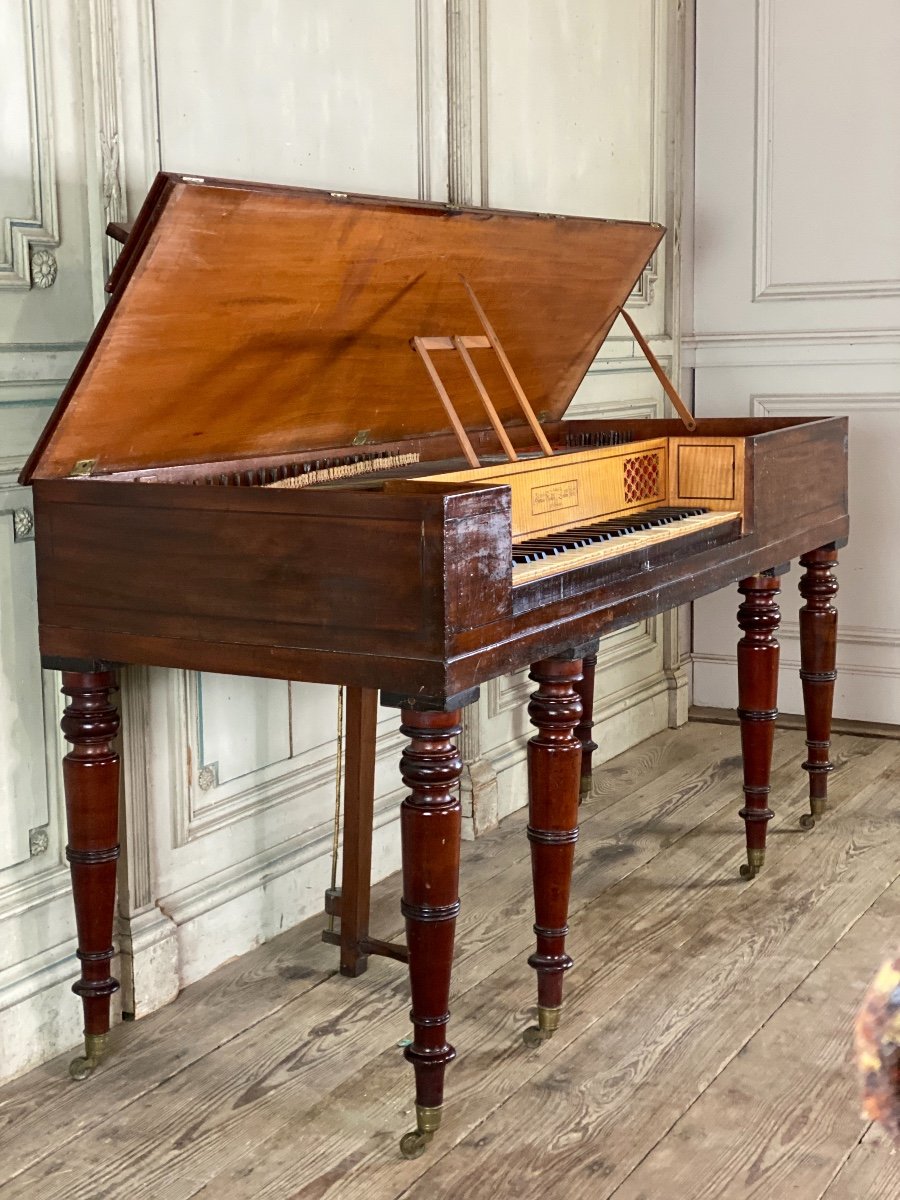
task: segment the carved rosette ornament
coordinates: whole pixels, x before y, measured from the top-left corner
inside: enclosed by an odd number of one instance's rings
[[[20,541],[28,539],[33,536],[34,528],[34,519],[33,514],[30,509],[24,507],[13,511],[13,523],[14,541]]]
[[[31,257],[31,277],[33,285],[43,289],[51,287],[57,278],[58,266],[55,257],[49,250],[42,248],[33,251]]]
[[[209,791],[218,785],[218,763],[203,765],[198,772],[198,785],[201,791]]]

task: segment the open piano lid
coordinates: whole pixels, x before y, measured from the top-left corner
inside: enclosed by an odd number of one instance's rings
[[[162,174],[155,180],[111,280],[112,298],[22,475],[22,480],[69,476],[78,460],[93,460],[92,474],[385,442],[450,431],[449,420],[410,338],[482,333],[461,277],[468,281],[496,332],[533,408],[543,422],[561,417],[664,231],[659,225],[475,209]],[[469,431],[488,427],[484,410],[455,353],[434,356],[462,421]],[[522,425],[522,411],[491,350],[471,351],[504,425]]]

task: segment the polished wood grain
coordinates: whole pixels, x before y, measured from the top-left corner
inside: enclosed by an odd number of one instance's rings
[[[581,743],[575,732],[583,714],[577,686],[582,680],[582,660],[555,658],[533,664],[528,678],[539,684],[528,705],[529,718],[537,731],[528,742],[529,820],[527,834],[531,849],[537,947],[528,961],[538,974],[538,1015],[537,1040],[545,1040],[557,1030],[562,1001],[564,976],[574,963],[566,948],[569,898],[578,826],[581,768]]]
[[[593,753],[599,748],[592,735],[594,724],[595,677],[597,661],[597,647],[584,654],[582,661],[582,680],[575,685],[582,707],[581,717],[575,731],[577,738],[582,746],[580,792],[582,799],[591,792],[593,781]]]
[[[667,442],[663,439],[646,439],[629,445],[570,452],[550,458],[534,459],[430,476],[432,482],[505,485],[511,489],[512,534],[514,541],[544,531],[574,526],[588,519],[623,514],[668,502],[669,496],[667,473]],[[648,470],[648,486],[635,494],[629,492],[629,476],[635,462],[653,463],[652,476]]]
[[[702,438],[668,438],[669,458],[670,504],[701,505],[713,511],[737,509],[742,512],[745,498],[744,480],[748,453],[743,439],[706,436]]]
[[[754,877],[765,863],[767,825],[774,815],[769,805],[771,765],[777,709],[777,686],[780,649],[776,634],[781,619],[776,597],[780,594],[780,579],[772,573],[742,579],[738,589],[744,598],[738,609],[738,624],[743,633],[737,647],[738,703],[742,745],[744,805],[740,811],[746,827],[747,863],[740,872],[746,877]]]
[[[39,454],[26,469],[26,477],[66,476],[78,460],[94,459],[101,470],[200,461],[348,444],[364,432],[370,441],[403,439],[448,429],[448,418],[410,338],[477,334],[483,332],[462,278],[474,289],[535,411],[561,416],[664,231],[657,225],[460,208],[445,205],[162,175],[136,225],[140,252],[123,249],[126,259],[104,322],[103,340],[91,347],[89,366],[64,393]],[[493,350],[474,350],[473,357],[504,425],[525,423],[516,396]],[[487,419],[463,364],[450,361],[442,376],[465,428],[487,428]],[[128,406],[120,404],[122,378],[128,378]],[[131,417],[143,413],[138,432]]]
[[[343,847],[340,907],[340,970],[342,975],[355,977],[365,972],[368,961],[367,946],[369,935],[372,845],[375,781],[375,749],[378,702],[377,692],[371,689],[349,688],[346,694]]]
[[[809,775],[810,812],[804,823],[808,828],[827,808],[828,777],[834,768],[829,757],[833,703],[836,677],[837,611],[832,601],[838,590],[838,583],[831,569],[837,565],[837,551],[832,545],[816,549],[800,558],[800,565],[803,571],[799,584],[800,593],[805,602],[799,613],[801,665],[800,674],[802,685],[807,737],[807,759],[802,765]]]
[[[122,661],[382,688],[415,696],[447,697],[642,619],[847,536],[846,421],[837,418],[798,425],[775,421],[767,434],[757,420],[698,422],[697,438],[731,432],[746,438],[752,469],[745,485],[745,533],[725,546],[701,545],[684,555],[603,561],[512,588],[510,491],[506,486],[401,480],[382,490],[187,487],[168,483],[142,485],[91,479],[38,481],[35,487],[36,541],[41,648],[45,656]],[[815,489],[793,480],[793,457],[816,464]],[[234,572],[234,564],[253,546],[254,571]],[[174,563],[184,586],[176,593],[167,585]],[[339,560],[330,552],[337,541],[349,549]],[[764,496],[754,484],[755,472],[766,486]],[[673,423],[660,422],[662,434],[668,437]],[[372,551],[390,545],[390,556]]]
[[[119,715],[112,698],[117,686],[113,671],[63,671],[62,690],[68,701],[60,726],[70,747],[62,762],[68,833],[66,852],[71,871],[81,972],[72,989],[81,998],[84,1012],[85,1058],[73,1061],[70,1071],[76,1079],[88,1076],[102,1057],[110,1024],[110,999],[120,986],[111,973],[117,861],[118,857],[119,756],[114,747],[119,728]]]
[[[425,712],[412,708],[403,708],[401,731],[412,741],[401,757],[401,775],[410,792],[401,805],[401,833],[403,872],[403,897],[400,908],[405,919],[414,1035],[404,1054],[415,1070],[416,1100],[420,1131],[430,1133],[436,1129],[443,1100],[445,1067],[456,1055],[445,1036],[449,1015],[449,995],[455,926],[459,908],[459,871],[461,814],[458,787],[463,765],[454,741],[460,732],[459,712]]]

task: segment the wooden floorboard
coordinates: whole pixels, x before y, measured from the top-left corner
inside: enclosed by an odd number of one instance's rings
[[[884,1133],[872,1126],[852,1149],[832,1182],[822,1195],[822,1200],[896,1200],[900,1195],[900,1151],[893,1147]]]
[[[850,736],[835,738],[834,811],[810,834],[797,831],[805,802],[802,735],[786,731],[777,740],[769,863],[753,883],[740,882],[739,742],[736,729],[709,724],[660,735],[600,769],[583,817],[574,882],[570,942],[577,964],[569,979],[563,1027],[539,1052],[525,1049],[519,1035],[531,1018],[535,981],[524,961],[531,947],[530,881],[522,813],[463,850],[462,915],[454,971],[451,1036],[461,1055],[449,1072],[445,1125],[424,1157],[410,1164],[397,1157],[397,1138],[413,1123],[411,1074],[396,1043],[408,1032],[405,974],[397,964],[373,959],[369,974],[352,982],[335,974],[335,949],[319,944],[317,921],[292,931],[191,987],[170,1008],[118,1031],[115,1057],[86,1085],[68,1084],[59,1059],[0,1091],[0,1197],[129,1200],[371,1200],[420,1197],[542,1197],[554,1191],[579,1200],[692,1200],[739,1197],[843,1200],[897,1196],[898,1161],[860,1120],[846,1032],[860,995],[900,926],[895,790],[900,770],[900,744]],[[383,936],[398,935],[396,878],[375,889],[372,923]]]

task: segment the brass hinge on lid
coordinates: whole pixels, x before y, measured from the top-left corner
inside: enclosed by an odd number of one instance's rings
[[[69,474],[69,478],[80,477],[86,477],[91,475],[96,463],[95,459],[76,460]]]

